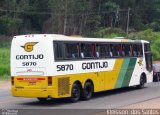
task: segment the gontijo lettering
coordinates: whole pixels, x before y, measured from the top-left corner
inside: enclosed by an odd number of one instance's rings
[[[92,62],[82,63],[82,68],[83,70],[90,69],[94,69],[107,68],[108,66],[108,62],[106,61],[102,62]]]
[[[43,59],[44,57],[44,55],[42,54],[38,54],[36,55],[16,55],[16,59],[18,60],[31,59]]]

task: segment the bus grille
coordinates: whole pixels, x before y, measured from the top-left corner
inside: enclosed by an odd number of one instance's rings
[[[58,81],[58,93],[59,97],[61,95],[69,94],[69,78],[59,78]]]

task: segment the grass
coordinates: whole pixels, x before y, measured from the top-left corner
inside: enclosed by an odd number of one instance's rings
[[[10,75],[2,75],[4,76],[0,76],[0,81],[9,81],[11,79]]]
[[[7,43],[2,44],[4,45],[0,44],[0,80],[9,80],[10,79],[9,75],[10,77],[10,45],[11,44]]]

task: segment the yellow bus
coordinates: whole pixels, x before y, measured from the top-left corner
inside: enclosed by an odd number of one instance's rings
[[[152,82],[153,78],[152,63],[152,58],[151,54],[150,45],[148,41],[142,40],[132,40],[121,38],[115,39],[87,38],[78,38],[61,35],[51,34],[38,34],[36,35],[25,35],[15,36],[12,41],[11,52],[11,79],[12,85],[11,87],[12,95],[18,97],[24,97],[37,98],[41,101],[45,101],[50,98],[59,98],[70,97],[72,102],[76,102],[80,99],[89,100],[92,96],[94,92],[97,92],[115,89],[124,87],[137,86],[140,88],[143,88],[145,83]]]

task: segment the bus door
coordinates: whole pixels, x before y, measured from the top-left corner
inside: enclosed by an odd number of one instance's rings
[[[146,70],[149,72],[153,71],[152,70],[152,56],[151,52],[150,45],[149,43],[145,43],[144,46],[145,57],[146,65]]]

